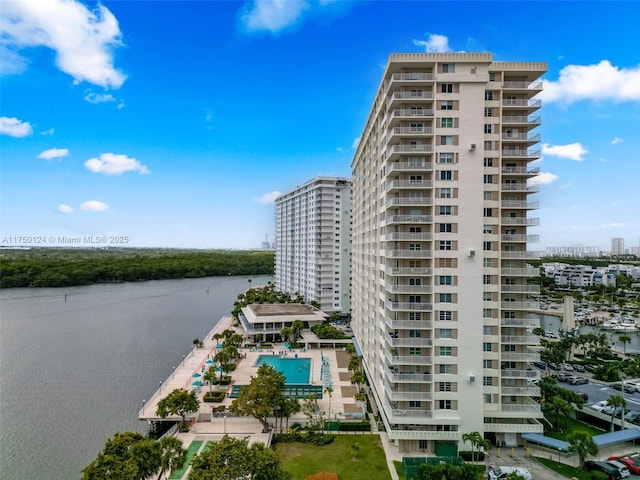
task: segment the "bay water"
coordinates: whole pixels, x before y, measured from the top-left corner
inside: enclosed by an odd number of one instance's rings
[[[71,480],[81,478],[80,470],[93,460],[109,438],[116,432],[135,431],[146,433],[147,425],[136,418],[141,407],[193,347],[193,339],[203,338],[223,316],[228,315],[238,294],[251,287],[274,280],[271,276],[248,277],[216,277],[58,288],[0,290],[0,478],[4,480]]]

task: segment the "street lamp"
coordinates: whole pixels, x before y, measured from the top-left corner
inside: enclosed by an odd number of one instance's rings
[[[226,436],[226,425],[227,415],[226,411],[223,415],[223,432]]]
[[[163,383],[161,380],[159,383],[159,393],[160,397],[162,393],[162,387]]]
[[[183,353],[182,358],[182,366],[184,366],[185,355]]]
[[[176,369],[175,365],[173,368],[172,366],[172,379],[174,378],[175,372],[175,367]]]
[[[142,402],[143,405],[142,410],[142,415],[146,414],[145,413],[145,409],[146,399],[143,399]]]

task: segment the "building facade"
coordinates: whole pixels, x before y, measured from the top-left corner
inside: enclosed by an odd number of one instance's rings
[[[529,214],[538,207],[529,197],[538,190],[526,182],[539,172],[528,164],[541,156],[533,147],[540,141],[538,133],[540,101],[533,97],[543,89],[539,78],[546,70],[546,64],[529,62],[494,62],[491,53],[438,53],[430,54],[391,54],[352,162],[353,186],[352,325],[370,384],[389,435],[404,453],[420,451],[448,455],[462,445],[462,434],[477,431],[494,443],[519,444],[521,432],[542,432],[540,406],[531,399],[540,392],[530,381],[539,375],[529,364],[539,356],[530,348],[539,342],[529,331],[539,324],[526,313],[538,305],[533,299],[540,287],[527,284],[527,276],[538,276],[538,270],[528,265],[528,259],[540,257],[526,247],[539,239],[528,230],[539,222]]]
[[[276,208],[276,227],[275,284],[278,291],[302,294],[306,301],[317,301],[320,305],[320,309],[326,312],[350,312],[351,252],[351,207],[352,184],[350,179],[331,177],[318,177],[277,198],[275,202]]]
[[[624,242],[624,238],[622,237],[612,237],[611,242],[611,255],[616,256],[620,256],[625,254]]]

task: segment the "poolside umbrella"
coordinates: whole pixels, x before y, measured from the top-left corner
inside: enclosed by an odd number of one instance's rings
[[[201,374],[196,372],[196,374],[195,372],[192,376],[193,378],[197,378],[201,377]]]
[[[213,365],[215,362],[213,360],[209,359],[204,362],[208,365]]]
[[[194,381],[192,384],[192,386],[200,387],[204,385],[203,382],[199,381]]]

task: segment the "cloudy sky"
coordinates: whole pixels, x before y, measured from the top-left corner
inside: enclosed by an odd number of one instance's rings
[[[578,244],[609,249],[612,236],[623,236],[627,246],[637,245],[640,234],[640,38],[640,2],[523,2],[267,0],[243,1],[148,1],[4,0],[0,15],[0,145],[1,245],[32,243],[58,245],[61,237],[99,237],[133,246],[252,248],[274,234],[274,198],[316,176],[350,176],[350,162],[390,52],[494,52],[494,60],[548,62],[542,108],[540,193],[530,199],[539,201],[540,243],[529,248]]]

